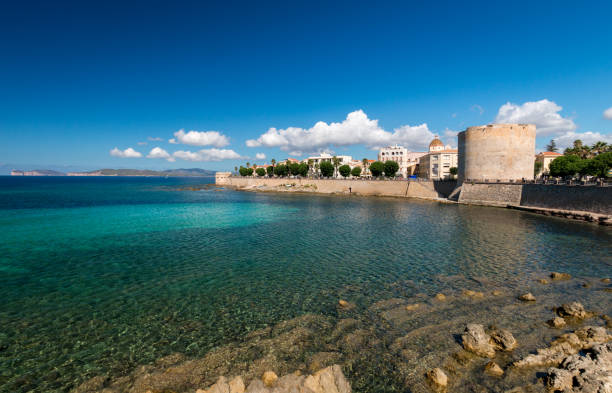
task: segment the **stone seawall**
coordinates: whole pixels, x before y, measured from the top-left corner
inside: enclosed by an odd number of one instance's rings
[[[366,180],[317,179],[292,179],[241,177],[216,177],[216,184],[235,187],[240,189],[270,191],[316,192],[326,194],[351,194],[370,196],[414,197],[423,198],[447,198],[456,187],[456,182],[452,181],[437,182],[433,181],[400,181]]]
[[[459,202],[464,203],[503,206],[511,205],[570,211],[578,211],[589,212],[606,215],[612,215],[612,187],[558,185],[491,183],[462,183]]]

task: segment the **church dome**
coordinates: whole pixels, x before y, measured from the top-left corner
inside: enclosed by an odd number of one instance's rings
[[[434,140],[432,140],[429,146],[429,150],[431,151],[436,150],[442,150],[444,149],[444,145],[440,139],[439,140],[438,136],[435,136]]]

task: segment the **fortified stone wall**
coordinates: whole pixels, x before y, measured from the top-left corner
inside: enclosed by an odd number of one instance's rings
[[[530,206],[564,210],[585,211],[603,214],[612,215],[612,187],[584,186],[552,185],[532,184],[524,184],[522,191],[520,206]]]
[[[459,197],[459,203],[465,203],[504,206],[511,204],[514,205],[520,205],[521,199],[523,184],[506,184],[468,183],[462,183],[461,190]]]
[[[582,186],[527,184],[510,184],[462,183],[459,202],[466,203],[502,206],[511,205],[573,211],[583,211],[601,214],[612,215],[612,187]]]
[[[291,191],[295,190],[306,191],[328,194],[337,193],[348,194],[349,192],[358,195],[375,196],[413,197],[430,198],[446,198],[456,187],[456,182],[452,181],[437,182],[431,181],[395,181],[316,179],[292,179],[241,177],[224,177],[216,177],[216,184],[248,189],[261,188]],[[292,186],[284,188],[287,184]]]
[[[458,174],[459,182],[466,180],[510,180],[533,179],[534,171],[535,142],[536,126],[527,124],[494,124],[485,126],[470,127],[458,134],[458,147],[459,153]]]

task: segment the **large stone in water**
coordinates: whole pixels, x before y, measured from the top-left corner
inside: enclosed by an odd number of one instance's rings
[[[485,333],[483,325],[478,324],[468,324],[462,337],[462,342],[464,349],[484,357],[493,357],[495,354],[495,350],[491,342],[491,337]]]

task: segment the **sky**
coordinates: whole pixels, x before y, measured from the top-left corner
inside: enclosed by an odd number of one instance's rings
[[[447,144],[457,146],[456,133],[468,127],[496,122],[534,123],[537,127],[537,151],[553,139],[563,148],[578,138],[589,144],[601,139],[612,144],[612,1],[415,2],[301,1],[264,2],[213,1],[135,1],[73,2],[25,1],[0,3],[0,165],[6,168],[61,167],[76,169],[119,168],[201,168],[226,171],[247,162],[260,164],[289,157],[301,158],[320,152],[375,158],[379,147],[398,143],[414,151],[424,151],[435,134]]]

